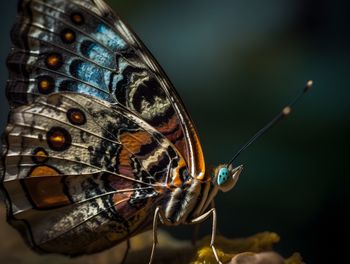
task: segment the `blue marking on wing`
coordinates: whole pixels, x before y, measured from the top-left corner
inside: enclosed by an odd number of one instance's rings
[[[104,24],[100,24],[97,28],[97,32],[93,34],[95,38],[105,45],[113,50],[122,50],[127,48],[127,43],[115,32]]]
[[[77,92],[80,93],[86,94],[94,97],[99,98],[106,101],[112,101],[110,96],[107,94],[96,89],[92,88],[89,86],[84,84],[78,83],[77,88]]]
[[[59,85],[58,91],[60,91],[80,93],[96,97],[106,101],[113,101],[109,95],[86,84],[82,83],[78,81],[68,80],[63,80]]]
[[[80,50],[83,55],[96,63],[96,65],[92,63],[82,60],[76,60],[71,64],[70,71],[73,76],[82,81],[88,83],[94,87],[87,89],[89,86],[83,83],[74,83],[74,89],[86,94],[109,100],[112,98],[108,97],[110,93],[114,94],[118,83],[124,79],[123,72],[129,64],[123,58],[116,55],[113,51],[124,50],[128,48],[128,44],[114,31],[105,24],[102,23],[97,26],[96,31],[91,35],[100,43],[96,43],[90,40],[85,40],[81,45]],[[103,68],[104,67],[114,69],[113,71]]]
[[[100,65],[110,68],[115,68],[114,54],[112,54],[105,48],[100,45],[90,41],[86,41],[82,44],[81,51],[84,56],[85,56]]]
[[[102,69],[103,68],[97,68],[95,65],[81,61],[77,66],[77,77],[82,80],[107,92],[109,92],[108,85],[111,73],[110,71]]]

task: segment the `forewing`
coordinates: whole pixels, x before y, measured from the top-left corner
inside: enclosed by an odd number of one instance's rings
[[[71,255],[77,255],[97,252],[110,247],[132,235],[152,219],[154,208],[165,198],[170,172],[180,166],[184,166],[185,162],[171,143],[160,133],[122,106],[113,105],[92,97],[81,94],[61,93],[48,96],[42,96],[27,106],[22,106],[12,110],[4,138],[5,142],[5,151],[3,159],[5,169],[2,181],[8,205],[9,222],[19,230],[33,248],[42,252],[53,252]]]
[[[19,14],[17,23],[12,32],[13,48],[8,60],[8,65],[10,72],[10,79],[7,86],[7,96],[12,107],[32,102],[39,95],[65,91],[86,94],[110,102],[119,102],[143,119],[169,139],[177,148],[187,162],[191,175],[200,178],[204,176],[205,165],[201,146],[194,126],[180,98],[164,73],[152,56],[137,37],[110,8],[103,0],[22,0],[19,6]]]

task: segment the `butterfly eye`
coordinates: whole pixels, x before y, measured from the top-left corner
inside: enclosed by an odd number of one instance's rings
[[[221,186],[227,182],[229,178],[229,170],[225,167],[224,167],[220,169],[218,174],[217,181],[218,186]]]

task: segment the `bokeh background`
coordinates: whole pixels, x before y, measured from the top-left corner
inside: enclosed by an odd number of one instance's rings
[[[350,92],[349,88],[350,30],[350,2],[342,0],[264,0],[206,0],[164,1],[108,0],[114,9],[130,24],[161,64],[176,87],[196,123],[200,135],[208,166],[228,161],[239,147],[244,143],[302,89],[308,79],[315,80],[315,87],[298,105],[292,115],[247,150],[236,163],[245,164],[245,170],[236,188],[229,193],[219,195],[216,200],[219,231],[227,237],[247,236],[265,230],[278,232],[282,239],[276,249],[286,255],[299,251],[307,263],[345,263],[348,243],[342,241],[349,237],[349,150]],[[1,84],[0,101],[0,125],[2,131],[6,123],[7,107],[4,93],[7,76],[5,61],[10,47],[9,32],[16,15],[16,0],[0,2],[0,80]],[[178,237],[190,239],[189,228],[168,229]],[[202,225],[202,234],[209,234],[209,225]],[[0,245],[7,242],[2,237]]]

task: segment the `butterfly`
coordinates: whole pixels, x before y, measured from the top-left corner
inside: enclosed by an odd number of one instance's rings
[[[157,227],[159,223],[169,226],[184,224],[197,224],[211,217],[213,226],[211,244],[216,260],[220,262],[214,245],[216,225],[216,211],[212,203],[218,191],[227,192],[234,187],[242,170],[242,166],[234,167],[231,161],[206,172],[202,148],[193,122],[177,92],[159,65],[137,36],[103,0],[22,0],[19,4],[17,21],[11,33],[13,46],[8,58],[9,77],[6,92],[10,107],[9,117],[3,140],[1,188],[7,204],[8,222],[18,230],[29,246],[39,253],[55,253],[72,256],[96,253],[112,247],[146,230],[153,229],[154,240],[150,260],[152,262],[157,242]]]

